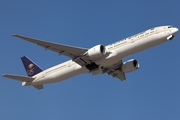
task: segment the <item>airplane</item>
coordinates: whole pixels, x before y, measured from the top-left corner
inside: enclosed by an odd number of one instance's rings
[[[61,55],[64,55],[71,58],[71,60],[65,62],[45,70],[41,68],[31,60],[25,56],[21,58],[28,76],[24,76],[11,74],[3,74],[3,78],[4,77],[20,81],[22,82],[22,86],[33,86],[38,89],[43,89],[43,85],[62,81],[77,75],[87,73],[91,73],[92,75],[96,75],[106,73],[111,76],[120,79],[121,81],[126,80],[126,73],[133,72],[139,68],[139,63],[136,59],[132,59],[124,62],[122,60],[123,58],[141,51],[152,47],[173,39],[178,31],[178,28],[169,25],[167,26],[163,26],[155,27],[134,35],[106,46],[100,44],[88,49],[89,48],[84,48],[71,46],[49,42],[28,37],[16,34],[11,35],[22,39],[29,42],[34,43],[46,49],[47,50],[51,50]]]

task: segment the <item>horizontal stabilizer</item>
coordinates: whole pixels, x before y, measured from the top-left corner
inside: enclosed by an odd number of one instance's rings
[[[15,75],[11,74],[4,74],[3,77],[4,77],[16,80],[23,82],[26,82],[33,81],[35,78],[24,76]]]

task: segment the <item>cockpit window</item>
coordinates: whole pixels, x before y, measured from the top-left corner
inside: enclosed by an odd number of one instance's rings
[[[173,28],[173,26],[168,26],[168,28]]]
[[[154,30],[154,28],[151,28],[151,30]]]

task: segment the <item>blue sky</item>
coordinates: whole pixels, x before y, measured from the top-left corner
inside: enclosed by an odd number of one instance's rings
[[[180,120],[180,61],[180,57],[179,53],[180,49],[180,36],[178,33],[174,40],[173,40],[147,50],[127,57],[123,59],[124,61],[132,58],[137,59],[140,63],[140,69],[134,72],[127,74],[127,80],[122,82],[107,75],[92,76],[91,74],[83,74],[58,83],[46,85],[44,89],[39,91],[31,87],[22,87],[20,82],[1,77],[0,86],[0,120],[7,120],[13,119],[24,120],[37,120],[48,120],[50,119],[57,120],[61,119],[66,120],[74,119],[72,120],[111,120],[109,119],[117,120],[121,119],[130,120],[150,120],[154,119],[173,120]],[[180,1],[176,0],[153,0],[149,1],[139,0],[134,1],[132,0],[95,1],[93,0],[89,1],[59,0],[15,0],[3,0],[0,5],[0,37],[1,41],[0,48],[1,59],[0,66],[0,74],[9,73],[22,75],[26,75],[24,68],[19,58],[25,55],[34,61],[40,66],[45,69],[70,59],[64,56],[58,56],[58,54],[51,51],[46,51],[42,48],[38,46],[11,36],[9,35],[16,33],[44,40],[70,45],[89,48],[99,44],[106,45],[150,28],[163,25],[173,25],[180,28],[180,18],[179,13],[180,9],[179,5]]]

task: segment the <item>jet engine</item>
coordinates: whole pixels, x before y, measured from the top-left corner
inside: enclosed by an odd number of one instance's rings
[[[102,45],[97,45],[91,48],[87,51],[86,55],[91,58],[97,58],[101,57],[106,54],[106,48]]]
[[[123,63],[121,70],[126,73],[134,71],[139,68],[139,64],[137,60],[133,59],[129,60]]]

